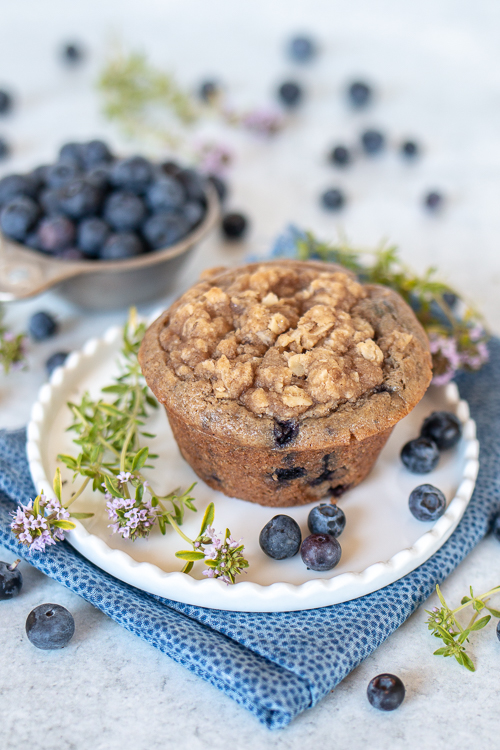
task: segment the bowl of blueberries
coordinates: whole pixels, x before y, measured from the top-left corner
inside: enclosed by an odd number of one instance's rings
[[[58,159],[54,164],[41,166],[26,174],[10,174],[0,179],[0,301],[7,301],[34,296],[52,287],[79,306],[89,309],[115,309],[155,299],[171,289],[181,267],[194,247],[207,233],[219,218],[220,204],[216,182],[192,169],[183,167],[172,161],[153,163],[142,156],[116,158],[104,141],[94,140],[86,143],[67,143],[60,150]]]

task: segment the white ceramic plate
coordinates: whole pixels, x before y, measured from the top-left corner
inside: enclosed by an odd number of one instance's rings
[[[341,561],[334,570],[323,573],[308,571],[298,555],[290,560],[275,561],[265,556],[258,544],[259,531],[277,511],[228,497],[211,489],[199,480],[195,492],[197,508],[202,512],[210,501],[215,501],[215,530],[229,529],[236,538],[243,537],[250,569],[231,587],[220,581],[203,577],[201,562],[194,566],[194,577],[178,572],[182,564],[173,553],[186,545],[172,529],[163,537],[157,529],[149,539],[132,542],[110,534],[102,495],[87,490],[72,508],[96,513],[93,518],[77,524],[67,538],[75,548],[99,567],[120,579],[145,591],[178,601],[206,607],[239,611],[289,611],[322,607],[362,596],[388,585],[422,564],[445,542],[457,525],[471,497],[478,469],[478,444],[467,404],[459,399],[456,386],[452,383],[443,389],[431,389],[412,413],[398,424],[368,478],[338,501],[348,520],[340,541],[343,550]],[[38,491],[51,489],[58,453],[77,453],[67,429],[72,419],[66,401],[79,399],[86,389],[95,397],[116,371],[116,362],[121,340],[121,328],[112,328],[102,339],[89,341],[81,352],[73,353],[40,392],[28,429],[28,456],[34,482]],[[436,470],[424,476],[413,475],[404,468],[399,458],[400,449],[405,442],[418,434],[423,418],[437,408],[455,411],[464,424],[464,436],[457,447],[443,454]],[[151,447],[161,456],[149,479],[162,494],[180,486],[185,488],[198,478],[181,457],[164,413],[160,408],[148,421],[148,430],[158,434]],[[418,522],[408,510],[408,497],[414,487],[425,482],[433,484],[444,491],[449,504],[445,513],[435,524]],[[307,518],[312,504],[284,510],[298,521],[304,536],[308,535]],[[201,513],[187,513],[184,529],[192,539],[198,534]],[[63,478],[71,479],[71,474],[62,467]]]

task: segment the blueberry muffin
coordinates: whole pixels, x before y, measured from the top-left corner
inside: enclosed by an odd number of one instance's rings
[[[208,485],[231,496],[266,505],[280,507],[304,504],[328,495],[334,499],[360,482],[369,472],[396,423],[420,401],[431,381],[431,361],[427,337],[408,305],[393,290],[377,285],[363,285],[347,270],[331,264],[281,260],[229,269],[213,269],[154,322],[146,334],[138,357],[148,385],[165,409],[182,455]]]

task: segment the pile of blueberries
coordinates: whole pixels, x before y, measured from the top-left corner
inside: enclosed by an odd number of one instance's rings
[[[183,168],[173,161],[155,164],[140,155],[117,160],[104,141],[94,140],[86,143],[67,143],[60,150],[57,163],[47,166],[41,166],[27,174],[11,174],[0,180],[0,227],[4,235],[41,253],[70,260],[121,260],[175,245],[200,224],[206,213],[206,179],[195,170]]]

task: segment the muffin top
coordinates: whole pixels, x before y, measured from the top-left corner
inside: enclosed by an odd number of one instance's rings
[[[146,380],[160,402],[191,425],[223,439],[278,446],[288,442],[282,437],[292,434],[294,448],[316,441],[361,439],[389,427],[411,410],[424,393],[431,379],[430,357],[426,335],[409,307],[394,291],[380,286],[360,284],[352,274],[339,266],[315,262],[277,261],[224,270],[216,269],[190,289],[148,329],[139,356]]]

